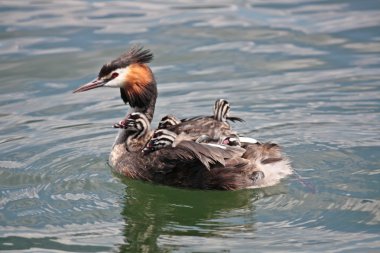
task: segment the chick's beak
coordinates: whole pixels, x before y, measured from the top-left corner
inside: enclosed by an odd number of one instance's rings
[[[107,81],[97,78],[92,81],[79,87],[72,92],[75,93],[76,93],[85,91],[93,89],[104,86],[106,82]]]

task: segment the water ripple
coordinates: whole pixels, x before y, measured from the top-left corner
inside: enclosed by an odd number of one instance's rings
[[[219,251],[246,252],[250,250],[299,252],[310,251],[378,251],[380,217],[378,195],[380,142],[379,43],[380,5],[375,1],[347,1],[269,0],[201,2],[197,1],[100,1],[74,0],[58,2],[35,0],[24,2],[6,0],[0,2],[0,110],[0,248],[5,250],[42,251],[103,251],[156,252]],[[182,117],[211,114],[214,99],[227,98],[231,104],[231,114],[244,118],[246,122],[233,125],[240,133],[260,140],[280,143],[298,173],[275,187],[256,191],[224,192],[189,191],[115,178],[106,162],[116,131],[110,127],[125,115],[127,108],[119,98],[119,91],[112,89],[96,90],[81,94],[71,94],[74,88],[94,78],[103,64],[126,50],[130,43],[143,43],[156,54],[152,67],[158,82],[159,95],[153,125],[168,112]]]

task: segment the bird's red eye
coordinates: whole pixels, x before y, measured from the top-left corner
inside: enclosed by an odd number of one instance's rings
[[[111,78],[112,79],[116,78],[119,74],[117,72],[113,72],[115,73],[112,73]]]

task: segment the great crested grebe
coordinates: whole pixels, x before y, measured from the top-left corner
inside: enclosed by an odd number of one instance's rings
[[[236,189],[269,186],[275,184],[282,178],[292,173],[288,159],[281,154],[278,146],[274,144],[262,144],[253,139],[240,137],[230,128],[227,120],[242,120],[238,118],[228,116],[229,106],[223,105],[223,100],[220,101],[220,114],[216,113],[210,117],[197,117],[181,120],[172,117],[173,121],[165,127],[168,131],[164,136],[170,133],[175,134],[176,138],[189,138],[192,144],[208,151],[199,152],[197,157],[195,150],[180,148],[176,145],[169,145],[153,152],[142,152],[153,134],[149,127],[153,117],[157,95],[157,88],[154,76],[147,64],[152,60],[153,56],[151,52],[135,45],[126,53],[102,67],[96,79],[76,89],[74,93],[81,92],[100,87],[108,87],[119,88],[122,100],[130,105],[131,109],[126,118],[127,126],[120,129],[109,158],[110,165],[118,172],[128,177],[177,186],[207,189]],[[222,143],[223,147],[194,142],[203,136],[207,136],[207,140],[197,141],[204,142],[219,140],[225,138]],[[244,153],[240,155],[236,154],[238,149],[244,149]],[[240,147],[236,148],[230,147],[236,145]],[[232,145],[224,145],[224,142]],[[190,153],[194,156],[185,155]],[[132,114],[138,112],[142,114]]]

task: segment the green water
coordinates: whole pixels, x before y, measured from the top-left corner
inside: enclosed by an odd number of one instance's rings
[[[0,1],[0,250],[23,252],[380,252],[380,5],[377,1],[300,1],[179,1],[31,1]],[[230,101],[234,115],[244,118],[247,122],[233,125],[237,130],[251,137],[280,144],[291,160],[297,174],[285,179],[277,186],[263,189],[229,192],[185,190],[117,178],[107,165],[107,158],[117,132],[111,126],[123,117],[128,108],[122,102],[116,89],[105,89],[72,95],[72,90],[95,77],[103,64],[125,51],[131,43],[141,43],[154,52],[155,58],[151,65],[158,82],[159,95],[154,122],[169,113],[183,117],[209,113],[216,98],[224,98]]]

